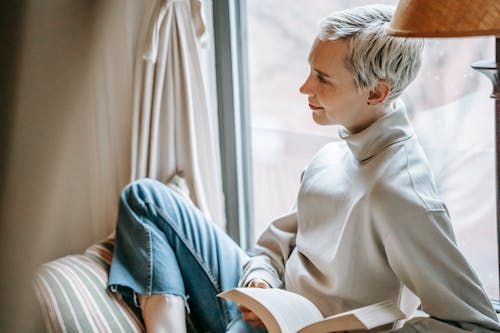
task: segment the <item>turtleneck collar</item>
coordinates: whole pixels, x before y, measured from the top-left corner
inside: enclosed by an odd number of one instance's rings
[[[395,109],[377,120],[363,131],[353,134],[349,133],[345,128],[339,128],[339,134],[340,138],[346,141],[347,145],[358,162],[362,163],[370,159],[389,146],[395,143],[407,140],[414,136],[414,132],[405,112],[405,107],[404,102],[397,100]]]

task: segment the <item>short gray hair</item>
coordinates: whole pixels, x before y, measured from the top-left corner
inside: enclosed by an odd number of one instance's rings
[[[387,5],[370,5],[368,6],[356,7],[333,13],[321,20],[319,38],[321,40],[328,40],[345,39],[348,44],[348,48],[346,60],[346,67],[354,76],[357,86],[361,89],[374,87],[379,80],[387,80],[390,86],[390,90],[385,102],[387,103],[399,97],[405,88],[414,80],[421,66],[421,56],[424,44],[423,39],[394,37],[387,34],[386,30],[394,13],[395,7]]]

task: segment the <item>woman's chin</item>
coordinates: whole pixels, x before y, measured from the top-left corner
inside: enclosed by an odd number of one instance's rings
[[[325,115],[321,113],[316,111],[313,111],[312,116],[313,121],[317,124],[323,126],[328,125],[332,125],[332,122],[328,120],[328,119],[323,116]]]

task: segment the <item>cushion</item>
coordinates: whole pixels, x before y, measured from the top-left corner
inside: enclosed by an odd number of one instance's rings
[[[139,315],[133,312],[127,304],[117,296],[107,290],[106,286],[108,273],[114,245],[114,238],[109,238],[88,248],[83,255],[71,255],[43,264],[35,275],[34,282],[35,290],[43,311],[47,329],[50,332],[145,332],[144,327]]]

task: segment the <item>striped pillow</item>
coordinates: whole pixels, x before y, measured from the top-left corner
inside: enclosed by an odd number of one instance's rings
[[[111,238],[94,245],[87,249],[83,255],[71,255],[43,264],[35,275],[34,284],[38,299],[45,314],[46,327],[49,332],[144,332],[144,326],[139,316],[121,299],[106,289],[107,278],[115,240]]]

